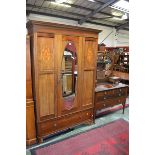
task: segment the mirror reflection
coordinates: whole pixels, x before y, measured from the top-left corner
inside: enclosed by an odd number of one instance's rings
[[[64,100],[65,108],[69,110],[69,109],[73,108],[73,105],[76,93],[77,93],[77,77],[78,73],[77,68],[77,56],[76,49],[73,42],[69,42],[66,46],[63,55],[61,68],[62,86],[62,95]]]
[[[112,71],[111,66],[112,68],[112,61],[110,57],[109,56],[105,56],[104,60],[104,64],[105,76],[109,76],[110,75]]]
[[[104,64],[105,64],[104,68],[105,70],[110,69],[111,65],[112,65],[112,61],[109,56],[105,56]]]

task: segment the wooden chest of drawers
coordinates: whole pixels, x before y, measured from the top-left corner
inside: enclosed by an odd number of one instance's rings
[[[97,86],[95,90],[95,113],[98,110],[104,109],[110,107],[112,107],[116,105],[121,104],[123,105],[123,114],[124,112],[125,104],[128,93],[127,94],[128,90],[128,85],[127,85],[120,83],[120,84],[114,87],[108,88],[106,88],[104,84]]]
[[[47,120],[43,121],[39,123],[39,128],[42,132],[44,138],[45,137],[51,134],[53,134],[59,131],[62,131],[68,128],[71,128],[82,123],[80,122],[83,122],[83,124],[90,124],[94,123],[92,118],[94,117],[93,113],[93,109],[91,108],[89,109],[87,109],[83,111],[75,112],[77,113],[67,114],[63,116],[65,117],[60,117]]]

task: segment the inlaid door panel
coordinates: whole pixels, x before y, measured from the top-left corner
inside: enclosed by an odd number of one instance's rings
[[[48,115],[53,115],[54,113],[54,86],[53,88],[54,84],[54,75],[52,74],[43,74],[39,76],[39,94],[40,110],[40,117],[42,117]]]
[[[96,52],[95,54],[96,50],[96,41],[95,43],[96,39],[90,38],[86,38],[85,41],[85,45],[84,60],[84,68],[94,68],[95,66],[95,61],[94,60],[95,56]]]
[[[97,39],[93,38],[84,38],[84,42],[83,57],[83,89],[83,98],[82,107],[89,108],[94,106],[94,92],[95,82],[96,70],[95,72],[96,66],[96,61],[97,45]]]
[[[39,108],[37,110],[38,120],[43,120],[49,118],[56,117],[56,101],[55,92],[56,70],[54,58],[55,58],[54,45],[54,35],[51,34],[37,33],[37,43],[36,41],[37,46],[35,56],[35,70],[36,74],[35,79],[36,83],[36,103]]]
[[[54,68],[54,55],[53,51],[54,45],[54,39],[52,38],[38,37],[38,61],[39,69],[40,71],[53,70]]]
[[[83,83],[84,87],[84,91],[83,89],[84,94],[82,95],[84,96],[83,100],[84,98],[82,106],[89,106],[87,105],[92,106],[93,102],[93,96],[94,90],[93,92],[94,86],[94,82],[93,84],[94,78],[94,71],[85,71],[84,74],[84,79]]]

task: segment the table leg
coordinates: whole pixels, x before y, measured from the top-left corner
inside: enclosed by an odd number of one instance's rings
[[[123,104],[123,115],[124,113],[125,107],[125,103],[127,102],[123,102],[122,106]]]

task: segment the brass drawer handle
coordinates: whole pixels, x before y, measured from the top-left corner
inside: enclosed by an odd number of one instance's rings
[[[88,113],[85,114],[88,116]]]
[[[55,127],[58,125],[55,123],[54,126]]]
[[[93,118],[93,113],[92,116]]]

